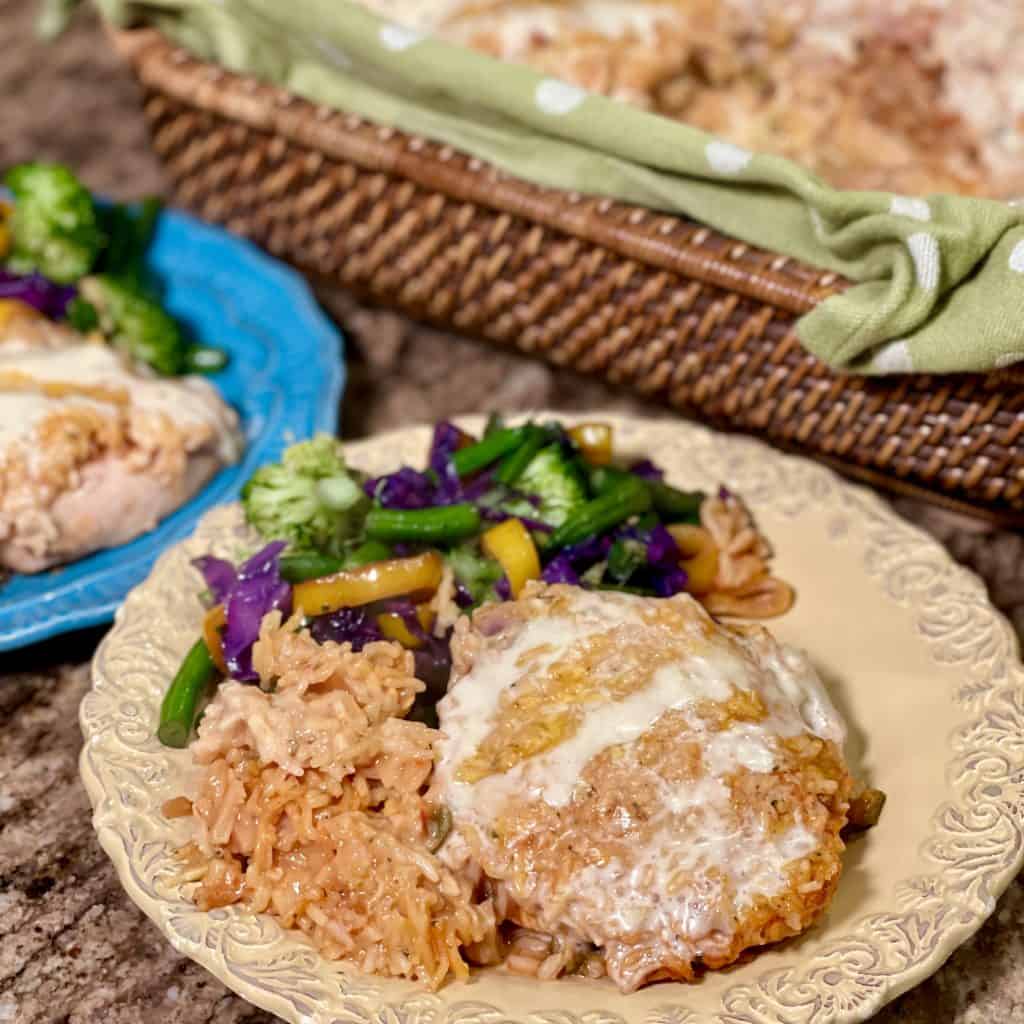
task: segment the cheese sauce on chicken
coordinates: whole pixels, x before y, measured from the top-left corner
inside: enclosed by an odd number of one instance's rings
[[[485,608],[455,628],[453,685],[438,707],[443,737],[436,784],[459,829],[446,854],[453,864],[478,865],[517,924],[602,948],[610,976],[626,991],[661,977],[691,978],[698,963],[723,967],[748,947],[798,933],[822,911],[838,879],[849,781],[843,758],[844,725],[805,656],[777,644],[764,629],[732,630],[719,626],[688,596],[659,600],[559,586],[533,587],[517,602]]]
[[[21,572],[34,572],[137,537],[191,497],[219,468],[236,460],[242,447],[235,414],[209,382],[193,377],[168,379],[145,375],[116,350],[44,321],[20,317],[7,327],[0,342],[0,565]]]

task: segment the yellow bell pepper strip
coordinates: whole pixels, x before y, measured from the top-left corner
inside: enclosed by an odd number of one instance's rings
[[[596,466],[603,466],[610,463],[613,452],[613,428],[609,424],[601,422],[586,422],[571,428],[568,432],[571,439],[575,442],[584,458],[590,464]]]
[[[486,531],[481,538],[481,545],[485,553],[495,559],[502,567],[508,580],[512,596],[517,597],[527,582],[541,577],[541,568],[539,556],[531,535],[521,521],[513,518],[508,519]]]
[[[211,608],[204,617],[202,630],[203,638],[212,661],[219,672],[223,675],[229,675],[223,654],[222,632],[226,624],[226,611],[223,604],[218,604]]]
[[[417,649],[423,646],[424,641],[422,637],[414,634],[409,628],[403,617],[395,612],[386,612],[377,616],[377,623],[381,632],[386,639],[397,642],[407,649]],[[416,609],[416,615],[423,632],[429,632],[433,625],[434,613],[426,604],[419,604]]]
[[[688,524],[674,524],[666,527],[673,538],[681,554],[680,566],[686,571],[688,578],[686,590],[695,595],[705,595],[713,589],[718,570],[718,548],[711,534],[705,528]]]
[[[34,307],[20,300],[11,298],[0,298],[0,330],[5,329],[14,319],[23,318],[41,319],[44,315]]]
[[[408,597],[417,602],[431,597],[440,584],[444,565],[441,555],[433,550],[410,557],[376,562],[321,578],[297,584],[293,589],[293,607],[309,617],[330,613],[344,607],[357,607],[377,601],[398,597]]]

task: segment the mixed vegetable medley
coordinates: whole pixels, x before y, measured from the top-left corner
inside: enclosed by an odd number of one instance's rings
[[[158,737],[169,747],[187,744],[209,685],[221,676],[256,684],[251,652],[265,614],[278,609],[284,617],[299,613],[317,641],[349,642],[355,650],[374,640],[395,640],[415,652],[416,672],[428,688],[418,712],[426,721],[446,685],[450,668],[449,639],[453,618],[445,610],[470,610],[485,602],[514,598],[531,579],[665,597],[686,591],[699,597],[713,588],[719,559],[714,539],[699,521],[705,494],[675,489],[650,460],[620,466],[613,459],[613,430],[607,423],[586,423],[569,429],[556,421],[509,426],[493,417],[479,439],[444,421],[435,427],[426,469],[403,468],[382,477],[367,477],[346,464],[340,441],[324,435],[288,448],[281,462],[260,468],[244,487],[242,499],[247,520],[269,543],[238,566],[210,555],[195,561],[207,587],[203,636],[194,645],[168,691],[161,712]]]
[[[99,333],[103,338],[162,375],[218,371],[228,360],[224,351],[191,342],[179,323],[163,308],[159,286],[147,270],[144,258],[160,212],[160,202],[152,198],[134,206],[96,203],[68,167],[56,164],[30,163],[12,167],[2,179],[14,203],[0,202],[0,330],[17,315],[40,316],[62,323],[84,334]]]

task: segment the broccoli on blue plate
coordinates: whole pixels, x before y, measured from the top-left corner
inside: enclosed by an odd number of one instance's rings
[[[259,468],[243,488],[242,501],[248,521],[268,539],[288,540],[293,550],[314,551],[340,556],[346,542],[360,533],[371,499],[363,492],[361,476],[346,466],[341,442],[327,435],[319,435],[311,440],[294,445],[285,451],[281,462]]]
[[[187,371],[189,346],[175,320],[156,302],[124,282],[107,275],[97,275],[83,278],[78,285],[82,298],[92,305],[102,333],[116,346],[129,353],[132,357],[150,365],[159,373],[170,376]]]
[[[68,168],[57,164],[29,163],[10,168],[3,180],[16,199],[10,225],[12,247],[7,265],[17,273],[39,272],[51,280],[63,284],[73,283],[92,269],[104,244],[104,237],[89,193]]]

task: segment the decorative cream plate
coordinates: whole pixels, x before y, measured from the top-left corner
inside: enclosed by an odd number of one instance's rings
[[[177,878],[173,850],[185,840],[187,825],[162,818],[162,801],[182,791],[188,754],[160,747],[153,732],[161,695],[200,626],[199,579],[188,560],[208,550],[231,556],[252,542],[236,505],[209,512],[193,538],[164,554],[149,579],[130,594],[94,660],[93,689],[80,708],[85,739],[80,769],[95,810],[94,826],[128,893],[180,951],[202,964],[243,997],[297,1024],[776,1024],[835,1024],[862,1020],[932,972],[980,926],[1024,860],[1024,673],[1010,626],[989,604],[980,580],[956,565],[939,545],[898,518],[881,500],[812,463],[779,454],[755,442],[716,434],[678,421],[643,421],[607,415],[615,425],[618,450],[657,459],[677,484],[709,488],[722,481],[745,496],[777,551],[777,572],[798,587],[795,609],[772,627],[781,638],[807,648],[851,729],[848,753],[854,774],[887,791],[889,800],[880,825],[850,844],[836,898],[823,922],[806,935],[693,985],[661,984],[624,997],[608,983],[569,979],[540,983],[488,969],[432,995],[406,983],[346,973],[319,956],[300,934],[284,931],[272,919],[231,908],[204,914],[191,904]],[[375,473],[423,460],[430,436],[424,426],[348,446],[352,463]]]

